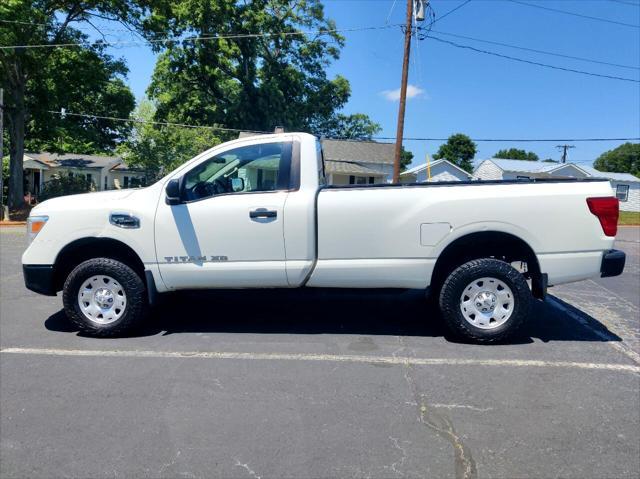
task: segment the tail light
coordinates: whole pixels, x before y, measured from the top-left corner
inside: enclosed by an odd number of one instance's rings
[[[605,235],[613,237],[617,235],[617,228],[619,213],[619,200],[615,197],[596,197],[592,198],[587,198],[587,203],[590,210],[599,220]]]

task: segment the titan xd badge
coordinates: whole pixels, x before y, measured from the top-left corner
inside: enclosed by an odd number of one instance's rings
[[[168,256],[164,257],[167,263],[182,263],[191,262],[195,263],[210,262],[219,262],[228,261],[228,256]]]

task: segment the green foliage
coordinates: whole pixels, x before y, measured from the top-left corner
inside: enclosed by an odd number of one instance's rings
[[[364,116],[334,116],[346,103],[350,95],[349,81],[339,75],[332,79],[326,76],[327,66],[338,57],[344,40],[335,30],[335,23],[324,16],[324,8],[320,0],[306,0],[295,2],[288,0],[259,0],[248,2],[233,0],[185,0],[178,2],[167,1],[161,8],[155,8],[145,25],[151,31],[169,32],[174,42],[156,44],[160,53],[147,94],[157,103],[157,119],[202,125],[223,125],[230,128],[270,131],[276,126],[284,126],[287,131],[310,131],[341,136],[370,137],[372,131],[377,131],[377,125]],[[257,32],[273,35],[250,38],[222,38],[212,41],[185,41],[185,35],[204,36]],[[291,33],[324,30],[331,32],[323,35]],[[150,33],[153,38],[165,37]]]
[[[110,120],[85,118],[72,116],[62,117],[49,111],[59,111],[63,108],[70,112],[114,116],[128,115],[134,107],[134,97],[123,81],[127,69],[122,61],[116,60],[105,53],[105,45],[97,45],[69,48],[17,48],[0,50],[0,86],[5,88],[6,120],[10,141],[10,164],[9,206],[12,211],[19,210],[23,202],[23,153],[25,147],[34,150],[47,149],[56,151],[79,150],[84,153],[99,152],[111,149],[126,136],[130,128],[128,124]],[[3,23],[0,32],[0,45],[40,45],[87,42],[89,37],[71,26],[76,22],[89,22],[95,17],[138,26],[148,3],[131,0],[94,0],[84,1],[62,0],[3,0],[0,4],[0,18],[14,23]]]
[[[531,161],[539,161],[539,158],[537,154],[533,152],[528,152],[522,149],[511,148],[509,149],[504,149],[500,150],[492,156],[495,158],[508,159],[522,160]]]
[[[629,173],[640,178],[640,143],[632,143],[628,142],[619,146],[600,155],[594,162],[594,167],[601,171],[624,173]]]
[[[151,181],[172,170],[196,155],[220,143],[222,140],[215,130],[204,128],[187,128],[153,125],[149,123],[136,123],[131,138],[118,147],[118,153],[122,155],[128,165],[143,169]],[[145,121],[151,121],[156,111],[154,105],[148,100],[143,100],[132,116],[137,119]]]
[[[377,123],[372,121],[367,115],[358,113],[349,115],[338,114],[318,125],[314,132],[318,135],[333,138],[342,138],[349,139],[368,140],[381,131],[381,126]]]
[[[400,163],[400,172],[404,171],[409,167],[412,162],[414,155],[411,151],[406,150],[403,145],[401,152]]]
[[[559,163],[558,161],[550,158],[546,158],[548,159],[544,159],[543,162],[554,163]]]
[[[85,177],[80,176],[60,175],[54,175],[49,181],[45,182],[42,190],[39,196],[39,200],[42,201],[56,197],[82,193],[88,192],[92,190],[94,186],[91,182],[87,181]]]
[[[443,158],[458,166],[471,174],[473,167],[472,161],[477,151],[477,145],[466,135],[458,133],[450,136],[445,144],[441,145],[437,153],[432,157],[437,160]]]
[[[111,149],[129,133],[130,126],[126,123],[109,120],[83,118],[71,116],[62,117],[48,112],[63,109],[70,112],[89,112],[101,116],[127,117],[135,106],[134,96],[123,80],[128,71],[123,61],[115,59],[106,53],[103,44],[90,47],[1,50],[0,59],[6,106],[22,108],[26,120],[25,144],[26,150],[79,151],[83,153],[102,152]],[[94,14],[133,19],[141,10],[125,1],[39,1],[9,0],[0,5],[0,17],[4,19],[41,23],[42,25],[23,24],[4,24],[0,30],[0,45],[21,44],[74,43],[89,41],[87,36],[71,26],[75,22],[87,20]]]

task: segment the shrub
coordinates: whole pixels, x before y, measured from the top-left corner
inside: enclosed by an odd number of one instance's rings
[[[80,176],[54,175],[49,181],[45,182],[39,197],[40,201],[42,201],[56,197],[82,193],[92,191],[93,187],[92,183],[85,178]]]

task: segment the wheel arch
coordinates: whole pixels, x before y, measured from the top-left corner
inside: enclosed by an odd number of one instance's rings
[[[93,258],[104,257],[120,261],[133,269],[141,278],[146,283],[144,264],[137,252],[127,244],[119,240],[107,237],[84,237],[73,241],[64,247],[58,254],[54,263],[53,282],[55,291],[60,291],[68,274],[78,265],[84,261]]]
[[[525,276],[531,279],[534,296],[543,298],[546,288],[545,279],[541,271],[537,257],[532,247],[523,239],[513,234],[501,231],[484,231],[471,233],[458,237],[446,246],[439,255],[434,267],[429,287],[437,291],[442,285],[447,276],[457,267],[469,261],[476,259],[493,257],[511,263],[515,261],[522,261],[527,263],[527,270]]]

